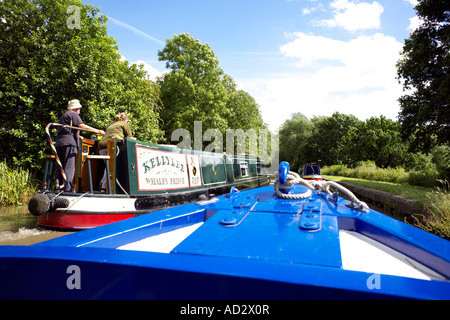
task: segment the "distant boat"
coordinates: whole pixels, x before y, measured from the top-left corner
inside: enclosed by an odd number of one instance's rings
[[[38,217],[38,226],[58,230],[75,230],[86,229],[126,219],[166,207],[198,200],[225,193],[233,186],[239,189],[269,185],[270,181],[265,173],[264,164],[257,156],[243,155],[232,155],[181,149],[172,146],[151,144],[134,139],[127,138],[123,141],[108,139],[108,156],[97,156],[98,140],[84,139],[80,141],[78,156],[76,160],[75,186],[74,193],[63,193],[56,191],[52,176],[57,155],[47,155],[42,190],[30,200],[29,211]],[[97,184],[103,173],[106,160],[109,177],[105,193],[101,193]]]
[[[311,180],[322,181],[323,179],[322,175],[321,174],[320,165],[319,165],[315,163],[306,163],[303,168],[302,173],[302,178],[306,180]]]
[[[266,300],[276,299],[450,299],[450,242],[370,209],[345,189],[333,182],[305,181],[289,171],[289,165],[282,162],[274,186],[238,191],[233,186],[228,194],[174,207],[69,235],[28,247],[0,247],[0,299],[232,299]],[[330,186],[348,194],[351,202],[327,191]]]

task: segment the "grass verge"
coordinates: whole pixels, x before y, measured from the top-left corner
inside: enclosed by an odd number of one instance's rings
[[[415,201],[416,207],[420,209],[412,214],[413,220],[413,225],[444,238],[450,239],[450,196],[449,189],[450,187],[448,182],[441,181],[442,188],[429,188],[389,182],[372,181],[356,178],[352,178],[326,175],[326,179],[345,182],[371,189],[383,191],[401,197]]]
[[[367,180],[358,178],[353,178],[337,176],[326,175],[325,178],[332,180],[345,182],[364,187],[368,188],[382,191],[386,192],[408,199],[414,200],[419,202],[419,204],[424,205],[427,200],[427,194],[432,192],[434,189],[423,187],[417,186],[413,186],[406,184],[402,184],[390,182],[374,181]]]

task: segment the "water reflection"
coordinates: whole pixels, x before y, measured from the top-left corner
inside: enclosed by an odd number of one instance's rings
[[[48,233],[47,231],[41,231],[36,228],[37,218],[28,213],[27,206],[12,206],[8,207],[0,207],[0,245],[5,244],[11,244],[12,241],[20,241],[24,239]]]
[[[9,207],[0,207],[0,232],[6,231],[17,232],[21,228],[25,228],[32,229],[36,228],[37,218],[28,213],[27,206],[13,206]]]

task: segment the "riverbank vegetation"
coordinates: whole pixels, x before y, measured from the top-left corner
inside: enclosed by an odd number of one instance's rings
[[[416,225],[425,230],[450,240],[450,186],[448,181],[442,182],[443,186],[442,188],[438,188],[427,194],[427,200],[425,206],[428,212],[428,215],[423,215],[416,218]]]
[[[334,176],[326,174],[326,178],[331,180],[345,182],[355,185],[371,189],[383,191],[415,202],[414,204],[415,212],[411,212],[410,223],[415,226],[444,238],[450,239],[450,186],[448,181],[440,181],[440,187],[430,188],[410,185],[406,183],[400,183],[380,181],[373,181],[354,177]],[[325,167],[322,173],[330,171]]]
[[[15,169],[9,168],[5,162],[0,162],[0,206],[18,205],[22,205],[27,203],[30,198],[34,195],[37,190],[37,184],[32,177],[28,170],[19,168]]]
[[[450,144],[436,144],[430,148],[430,151],[412,151],[414,148],[412,139],[406,141],[401,138],[401,126],[399,122],[383,117],[373,117],[365,121],[361,121],[352,115],[347,115],[336,112],[330,117],[314,117],[310,119],[300,113],[295,114],[281,126],[279,133],[280,147],[280,159],[290,162],[293,169],[298,171],[304,163],[313,161],[318,162],[323,166],[327,166],[328,174],[362,178],[371,180],[404,183],[421,186],[430,187],[439,186],[438,180],[450,180]]]
[[[323,173],[326,174],[338,176],[359,178],[374,181],[381,181],[402,184],[408,184],[412,186],[435,187],[440,187],[443,181],[439,179],[440,177],[444,179],[448,177],[445,171],[440,172],[433,162],[425,162],[425,168],[407,171],[402,167],[390,168],[392,167],[383,168],[377,167],[373,161],[363,161],[365,162],[360,162],[354,167],[350,167],[346,165],[337,165],[327,166],[322,169]]]

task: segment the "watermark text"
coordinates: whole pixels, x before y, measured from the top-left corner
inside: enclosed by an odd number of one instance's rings
[[[81,29],[81,10],[79,6],[75,5],[69,5],[66,13],[71,14],[68,18],[66,24],[69,29]]]

